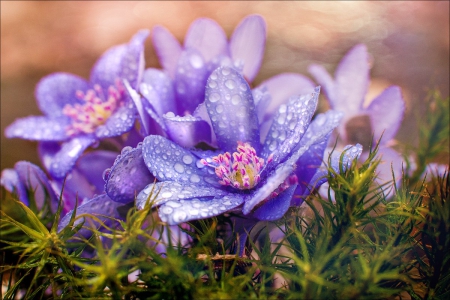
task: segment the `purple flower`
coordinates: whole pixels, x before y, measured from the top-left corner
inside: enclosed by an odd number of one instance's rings
[[[256,99],[246,80],[238,70],[228,67],[220,67],[213,72],[207,81],[204,106],[216,139],[218,150],[187,149],[161,136],[153,135],[146,137],[141,148],[135,148],[136,153],[141,153],[145,165],[158,181],[155,190],[160,192],[155,206],[159,206],[159,214],[162,220],[170,224],[176,224],[195,219],[211,217],[229,211],[236,210],[260,220],[274,220],[282,217],[290,205],[298,205],[302,201],[293,196],[301,196],[308,192],[307,186],[315,183],[310,181],[316,173],[313,169],[318,167],[322,161],[325,147],[329,136],[340,120],[341,114],[331,111],[317,116],[310,125],[310,122],[316,108],[319,91],[302,96],[293,96],[274,113],[268,130],[263,130],[260,124],[260,118],[266,113],[259,113],[258,104],[263,98]],[[108,195],[121,190],[123,184],[135,179],[123,172],[116,172],[114,166],[106,188]],[[150,183],[137,195],[136,202],[137,208],[142,208],[155,183]],[[360,152],[360,147],[355,147],[348,152],[350,157],[356,157]],[[113,175],[127,180],[113,180]]]
[[[331,108],[345,113],[342,122],[337,129],[342,145],[356,143],[361,143],[366,151],[361,155],[362,160],[367,157],[370,144],[375,145],[379,139],[379,153],[382,157],[382,162],[378,169],[378,183],[384,183],[392,179],[391,164],[398,184],[401,176],[403,159],[399,153],[390,147],[400,125],[404,114],[405,105],[399,86],[392,86],[387,88],[370,103],[367,107],[363,106],[369,83],[369,65],[367,49],[365,45],[360,44],[351,49],[340,62],[336,70],[334,80],[322,66],[316,65],[311,65],[308,70],[322,87],[329,101]]]
[[[108,50],[97,62],[92,69],[89,82],[75,75],[64,73],[56,73],[46,76],[38,83],[35,93],[38,104],[45,116],[32,116],[18,119],[5,130],[6,136],[10,138],[15,137],[43,142],[41,148],[41,155],[46,156],[48,172],[54,177],[62,178],[71,170],[82,153],[90,146],[102,139],[118,136],[130,130],[134,124],[136,112],[133,103],[124,90],[123,80],[127,80],[132,87],[136,87],[141,79],[144,66],[143,53],[143,43],[150,32],[143,30],[135,35],[128,44],[118,45]]]

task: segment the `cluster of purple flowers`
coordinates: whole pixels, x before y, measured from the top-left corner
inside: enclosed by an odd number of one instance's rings
[[[128,43],[111,48],[96,62],[88,81],[71,74],[57,73],[43,78],[36,87],[36,99],[44,116],[31,116],[17,120],[5,130],[6,136],[38,141],[40,158],[48,176],[38,167],[28,162],[18,162],[13,169],[2,170],[1,184],[25,203],[29,202],[27,190],[36,190],[38,204],[49,196],[54,210],[61,192],[66,216],[61,219],[59,227],[66,226],[78,197],[77,214],[89,213],[118,218],[117,206],[135,202],[138,209],[143,209],[152,190],[159,194],[154,204],[162,221],[172,225],[232,212],[253,220],[276,220],[282,217],[290,207],[301,205],[304,198],[325,181],[326,170],[320,167],[327,158],[326,148],[335,141],[333,134],[337,128],[344,165],[348,166],[353,160],[368,152],[371,140],[367,143],[367,134],[377,141],[383,132],[380,151],[387,167],[393,163],[396,172],[401,161],[398,154],[389,147],[389,141],[394,137],[402,119],[404,104],[399,87],[389,87],[366,108],[361,107],[368,87],[369,71],[366,46],[358,45],[348,53],[338,67],[334,81],[321,66],[311,66],[310,71],[325,91],[332,110],[314,116],[320,91],[311,80],[300,74],[284,73],[264,81],[253,89],[251,83],[258,72],[263,58],[266,36],[266,23],[260,15],[250,15],[237,26],[229,41],[223,29],[214,21],[204,18],[194,21],[187,32],[183,46],[165,27],[157,26],[152,30],[152,41],[163,69],[145,68],[144,44],[150,33],[146,30],[139,31]],[[109,142],[117,147],[117,151],[94,150],[101,142]],[[332,167],[339,171],[340,151],[332,161]]]

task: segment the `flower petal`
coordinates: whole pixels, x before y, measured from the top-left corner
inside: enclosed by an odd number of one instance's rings
[[[14,169],[3,169],[1,174],[0,185],[2,186],[8,191],[17,195],[18,199],[26,205],[28,206],[29,205],[29,201],[26,190],[23,184],[20,180],[17,171]]]
[[[120,218],[119,211],[118,213],[117,208],[124,205],[123,203],[116,202],[110,199],[106,194],[102,194],[81,205],[77,207],[76,216],[79,216],[83,214],[90,214],[95,216],[107,224],[111,223],[111,218]],[[99,223],[90,217],[86,221],[84,216],[75,221],[74,226],[78,225],[85,220],[84,227],[89,227],[94,226],[94,228],[98,227]],[[58,232],[59,232],[68,225],[72,215],[73,211],[69,211],[60,221],[58,225]],[[88,229],[83,228],[77,233],[87,238],[92,235],[92,231]]]
[[[98,126],[95,130],[95,134],[98,139],[103,139],[103,138],[119,136],[120,135],[131,130],[134,125],[136,114],[136,109],[132,101],[127,101],[124,105],[116,109],[116,110],[107,120],[103,125]]]
[[[315,80],[321,87],[321,88],[331,103],[333,101],[336,94],[336,88],[334,80],[331,76],[322,65],[315,64],[311,64],[308,68],[308,72],[313,76]]]
[[[297,146],[300,140],[305,133],[309,125],[311,119],[316,109],[319,93],[319,87],[315,92],[306,95],[294,97],[291,98],[287,105],[283,103],[279,108],[277,113],[275,116],[266,138],[261,156],[265,159],[271,154],[273,154],[274,163],[280,162],[290,153],[293,148]]]
[[[53,119],[43,116],[28,116],[30,117],[21,118],[16,120],[10,125],[5,129],[5,136],[9,138],[15,138],[15,137],[29,140],[40,141],[63,141],[69,138],[66,132],[66,128],[69,124],[69,122],[66,118]]]
[[[186,148],[192,148],[196,145],[201,142],[205,142],[209,144],[211,141],[211,128],[209,124],[205,121],[199,118],[194,117],[190,115],[187,115],[183,117],[176,116],[172,113],[168,113],[163,116],[164,121],[166,125],[168,137],[179,145]]]
[[[54,73],[44,77],[40,80],[36,87],[35,94],[37,101],[37,103],[41,111],[48,116],[55,117],[59,117],[64,116],[62,110],[67,103],[71,105],[82,102],[76,97],[76,91],[82,91],[84,92],[89,89],[89,84],[85,79],[71,74],[59,72],[60,73]]]
[[[210,186],[196,186],[191,183],[182,183],[170,181],[162,182],[150,183],[140,192],[136,198],[136,207],[141,210],[145,205],[149,196],[153,197],[157,195],[156,199],[152,206],[159,206],[169,201],[183,201],[183,202],[192,200],[196,198],[204,198],[212,199],[215,197],[220,198],[228,195],[232,195],[231,193],[224,190],[215,188]],[[228,205],[228,201],[224,204]]]
[[[258,15],[251,15],[242,20],[233,33],[230,42],[230,53],[233,60],[239,64],[243,64],[243,73],[246,79],[251,83],[259,70],[263,58],[266,39],[266,24],[263,18]]]
[[[118,153],[112,151],[98,150],[83,154],[79,159],[76,164],[76,168],[84,177],[89,183],[95,187],[95,193],[98,194],[103,193],[105,189],[105,182],[103,178],[103,173],[106,169],[112,167],[117,157]],[[133,175],[133,182],[135,179]]]
[[[86,149],[96,141],[92,136],[79,136],[59,145],[58,143],[52,142],[44,142],[40,143],[38,148],[41,159],[44,165],[51,175],[56,178],[62,178],[72,170],[77,160]]]
[[[16,171],[20,182],[28,192],[32,192],[37,205],[37,209],[42,209],[45,199],[49,198],[50,206],[53,212],[57,210],[56,209],[58,204],[58,198],[53,190],[45,173],[37,166],[29,162],[25,161],[20,161],[15,164],[14,168]]]
[[[172,80],[166,73],[161,71],[157,69],[150,68],[145,70],[142,81],[139,87],[140,92],[150,104],[158,114],[162,116],[164,114],[168,112],[176,112],[175,94],[174,93]]]
[[[382,135],[382,139],[378,144],[383,145],[392,139],[393,139],[402,121],[405,108],[405,103],[402,97],[400,88],[396,86],[391,86],[383,91],[382,93],[373,100],[367,109],[367,113],[370,115],[370,119],[374,133],[374,138],[376,142]]]
[[[192,114],[198,105],[204,101],[205,89],[205,84],[207,77],[207,72],[203,57],[201,55],[196,49],[185,49],[181,54],[179,58],[175,75],[175,92],[177,101],[178,111],[179,114],[184,115],[188,113]]]
[[[228,55],[228,44],[226,35],[223,29],[213,20],[206,18],[198,18],[191,24],[185,37],[184,46],[186,48],[193,48],[200,52],[200,53],[207,63],[208,62],[217,56]]]
[[[91,83],[98,83],[105,89],[112,85],[114,85],[117,79],[126,79],[134,89],[136,88],[139,78],[143,71],[144,67],[144,56],[143,58],[144,43],[149,34],[149,30],[141,30],[132,37],[131,41],[127,44],[122,44],[111,48],[104,53],[96,63],[92,69],[90,79]]]
[[[213,170],[204,166],[197,157],[192,154],[191,152],[168,140],[160,136],[153,135],[145,138],[142,150],[145,163],[152,174],[159,180],[163,181],[167,180],[199,186],[212,186],[210,185],[220,186]]]
[[[335,84],[336,86],[334,95],[328,95],[332,108],[336,110],[345,111],[347,116],[353,115],[360,110],[367,92],[369,83],[369,63],[367,49],[366,45],[360,44],[355,46],[346,54],[337,67],[335,74]]]
[[[266,108],[265,114],[271,115],[276,112],[277,108],[282,104],[286,104],[289,98],[293,96],[302,95],[308,94],[314,92],[316,86],[314,84],[310,79],[305,76],[299,74],[293,73],[282,73],[264,81],[257,87],[259,88],[266,87],[268,92],[272,99],[270,104]],[[263,121],[261,118],[259,122]]]
[[[238,141],[243,142],[249,142],[257,153],[261,150],[258,119],[251,91],[247,83],[240,73],[234,69],[227,67],[222,67],[215,70],[208,79],[206,88],[205,101],[206,107],[212,123],[213,129],[217,137],[217,141],[220,148],[225,151],[234,152]]]
[[[129,83],[125,79],[124,84],[124,85],[129,97],[133,102],[135,107],[138,114],[138,122],[139,122],[141,126],[141,130],[144,134],[146,137],[150,132],[150,123],[149,116],[146,111],[145,106],[145,101],[137,92],[137,91],[132,88]]]
[[[403,175],[402,172],[403,166],[406,166],[406,163],[403,158],[402,155],[393,149],[388,147],[380,147],[377,154],[381,156],[381,161],[377,169],[377,176],[376,181],[381,185],[394,180],[393,175],[394,174],[396,182],[397,187],[400,186]],[[390,189],[386,194],[388,198],[393,194],[394,190]]]
[[[293,194],[296,189],[297,185],[292,185],[282,193],[276,197],[269,200],[253,212],[253,216],[260,220],[268,221],[272,221],[280,219],[284,215],[288,209],[290,205]]]
[[[165,28],[161,26],[155,26],[153,29],[152,40],[156,53],[159,59],[160,63],[163,67],[169,74],[173,78],[175,78],[175,74],[179,57],[182,51],[182,47],[176,38]]]
[[[111,170],[106,170],[105,177],[106,184],[104,189],[110,198],[117,202],[126,203],[134,200],[137,193],[143,189],[148,184],[153,182],[154,178],[145,165],[142,154],[142,147],[138,146],[137,148],[129,150],[128,152],[122,151],[122,155],[118,156]],[[127,150],[131,148],[123,148]]]

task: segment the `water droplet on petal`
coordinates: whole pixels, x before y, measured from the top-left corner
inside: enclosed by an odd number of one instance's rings
[[[193,160],[192,156],[188,155],[184,155],[182,160],[184,160],[182,161],[186,164],[190,164],[194,161]]]
[[[236,85],[234,81],[230,79],[229,79],[225,81],[225,86],[229,89],[234,89]]]
[[[187,218],[187,214],[186,212],[181,210],[177,210],[172,216],[174,221],[177,223],[183,222]]]
[[[216,108],[216,112],[218,113],[222,113],[224,109],[223,106],[224,105],[218,105]]]
[[[191,182],[196,183],[200,182],[200,177],[198,175],[194,174],[192,176],[191,174],[190,180]]]
[[[196,54],[192,54],[189,59],[190,62],[192,66],[193,67],[197,69],[203,67],[203,62],[202,58],[198,55]]]
[[[233,105],[237,105],[239,104],[241,100],[241,96],[237,94],[235,95],[231,98],[231,101]]]
[[[208,86],[211,88],[216,88],[217,86],[217,82],[213,80],[211,80],[208,82]]]
[[[176,163],[174,166],[175,171],[177,171],[179,173],[183,173],[185,169],[184,166],[179,163]]]
[[[212,102],[218,102],[216,101],[220,100],[220,95],[217,93],[213,93],[209,95],[209,101]]]
[[[133,149],[133,148],[129,146],[125,146],[121,151],[121,155],[124,155]]]
[[[105,182],[108,180],[111,173],[111,169],[110,168],[106,168],[108,169],[105,169],[102,175],[102,177]]]
[[[222,75],[226,75],[225,76],[230,74],[230,69],[227,67],[223,67],[221,73],[222,71]]]

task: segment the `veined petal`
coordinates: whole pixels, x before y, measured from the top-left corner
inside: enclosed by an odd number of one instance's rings
[[[57,118],[63,116],[63,109],[66,104],[74,105],[81,102],[76,96],[77,91],[81,91],[84,92],[89,89],[89,83],[84,79],[73,74],[58,72],[60,73],[54,73],[44,77],[39,81],[36,87],[35,94],[37,101],[37,103],[41,111],[48,116]]]
[[[149,34],[149,30],[142,30],[135,34],[129,43],[115,46],[106,51],[95,64],[91,72],[90,81],[93,83],[98,83],[105,89],[115,84],[116,79],[126,79],[134,89],[137,85],[144,68],[144,58],[143,54],[144,48],[144,43]]]
[[[272,115],[281,104],[286,104],[289,98],[293,96],[301,95],[305,95],[314,92],[316,86],[314,84],[310,79],[305,76],[299,74],[293,73],[282,73],[266,80],[261,83],[257,88],[266,87],[271,97],[271,103],[266,108],[265,114]]]
[[[251,15],[242,20],[233,33],[230,42],[230,53],[233,60],[239,64],[243,64],[243,74],[249,82],[252,82],[259,70],[263,58],[266,39],[266,24],[263,18],[258,15]]]
[[[79,136],[61,144],[53,142],[44,142],[40,143],[38,148],[41,159],[44,165],[52,176],[56,178],[63,178],[74,166],[77,160],[86,149],[96,141],[92,136]]]
[[[28,116],[30,117],[21,118],[16,120],[10,125],[5,129],[5,136],[9,138],[21,138],[29,140],[40,141],[63,141],[69,138],[66,133],[66,128],[69,124],[69,121],[65,118],[53,119],[43,116]]]
[[[259,127],[257,115],[251,91],[247,83],[240,73],[234,69],[227,67],[222,67],[215,70],[208,79],[206,88],[205,99],[206,107],[212,123],[213,129],[217,137],[217,141],[220,148],[225,151],[234,152],[238,141],[243,142],[247,142],[259,153],[261,148],[260,143]]]
[[[126,132],[130,131],[134,124],[136,112],[136,109],[132,102],[133,101],[127,101],[124,105],[116,109],[116,110],[107,120],[103,125],[99,125],[95,130],[95,134],[98,139],[102,139],[104,138],[118,136]]]
[[[110,198],[117,202],[126,203],[134,200],[137,194],[148,184],[153,182],[154,178],[145,165],[142,153],[142,147],[138,146],[137,148],[132,149],[125,153],[125,151],[118,157],[109,171],[107,170],[104,178],[106,182],[105,189]]]
[[[111,223],[111,218],[120,218],[119,211],[118,213],[117,208],[124,205],[123,203],[112,201],[106,194],[102,194],[81,205],[77,207],[76,216],[79,216],[83,214],[91,214],[95,216],[103,222],[107,224]],[[100,225],[98,222],[91,218],[86,219],[83,217],[78,219],[74,222],[74,226],[78,225],[85,220],[84,227],[94,227],[94,229]],[[60,221],[58,225],[58,232],[68,225],[70,220],[73,213],[73,210],[67,213]],[[83,228],[77,233],[87,238],[93,233],[88,229]]]
[[[160,136],[155,135],[146,137],[143,143],[143,155],[145,163],[152,174],[159,180],[164,181],[168,180],[198,186],[212,186],[210,185],[220,186],[213,170],[204,166],[197,157],[192,154],[191,152],[168,140]]]
[[[346,54],[337,67],[335,74],[335,94],[330,100],[332,108],[336,110],[345,111],[348,116],[357,113],[361,108],[368,89],[369,81],[369,63],[367,49],[366,45],[360,44],[355,46]]]
[[[204,59],[198,51],[192,48],[188,49],[185,49],[181,54],[179,58],[175,74],[175,91],[179,115],[180,114],[184,115],[186,113],[192,114],[199,104],[204,101],[205,89],[205,83],[208,75],[205,64]]]
[[[273,159],[275,163],[282,161],[291,151],[295,147],[297,146],[300,140],[305,133],[308,127],[312,117],[316,109],[319,93],[319,87],[314,93],[291,98],[287,105],[286,104],[282,104],[274,118],[272,125],[267,135],[261,156],[266,159],[271,154],[273,154]]]
[[[175,74],[179,57],[182,51],[182,47],[176,38],[165,28],[161,26],[155,26],[153,29],[152,39],[155,50],[160,62],[162,66],[169,74],[173,78],[175,78]]]
[[[166,125],[168,137],[179,145],[186,148],[192,148],[196,145],[201,142],[211,143],[211,128],[209,124],[205,121],[199,118],[194,117],[189,115],[182,117],[176,116],[172,113],[168,113],[163,116],[164,121]]]
[[[206,18],[198,18],[191,24],[185,37],[184,46],[186,48],[193,48],[200,52],[205,61],[208,62],[214,58],[223,55],[228,55],[228,44],[226,35],[222,28],[214,20]]]
[[[136,207],[139,209],[143,209],[150,194],[152,197],[157,196],[153,206],[159,206],[164,204],[169,201],[191,201],[197,198],[207,199],[220,198],[232,194],[229,192],[209,186],[195,186],[191,183],[181,183],[171,181],[161,182],[148,184],[138,195],[136,199]],[[224,205],[228,205],[227,201]]]
[[[372,127],[374,131],[374,138],[376,142],[382,135],[382,139],[378,144],[382,145],[394,138],[397,131],[401,124],[405,108],[405,103],[402,97],[400,88],[396,86],[391,86],[383,91],[382,93],[373,100],[367,109],[367,113],[369,114]]]
[[[268,221],[272,221],[280,219],[284,215],[288,209],[290,205],[293,194],[296,189],[297,185],[292,185],[287,189],[279,195],[269,200],[253,212],[253,216],[260,220]]]
[[[160,217],[163,222],[166,222],[170,225],[180,224],[180,223],[198,219],[208,218],[222,214],[235,208],[242,204],[244,201],[244,196],[239,194],[230,194],[222,197],[210,198],[211,197],[186,199],[183,202],[179,201],[168,201],[159,207],[158,212]]]

